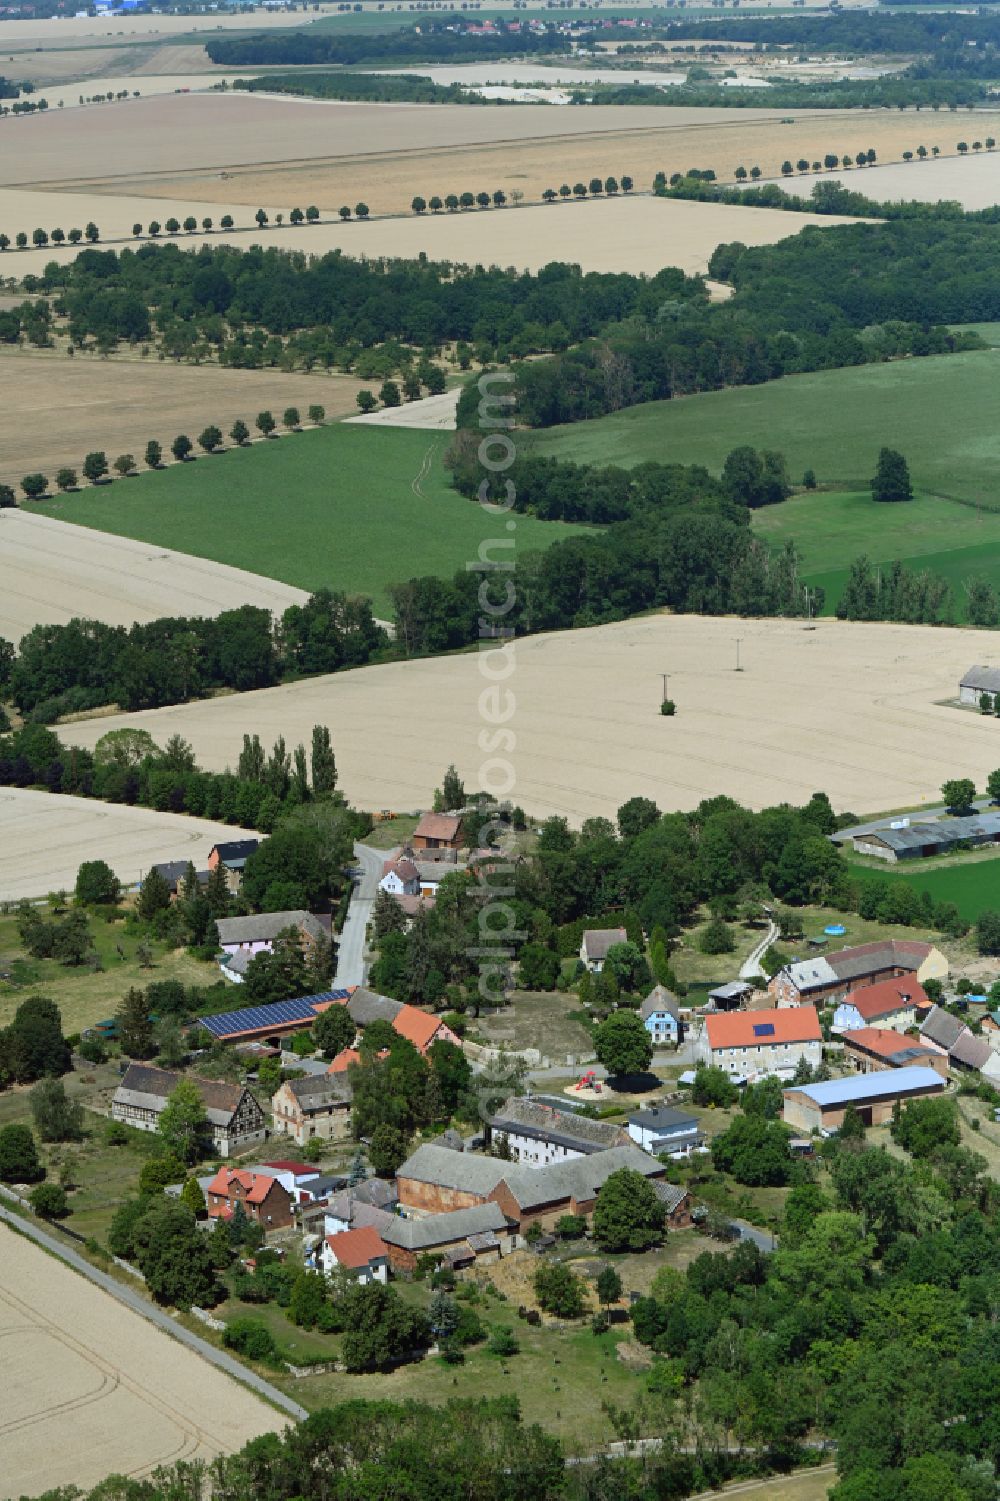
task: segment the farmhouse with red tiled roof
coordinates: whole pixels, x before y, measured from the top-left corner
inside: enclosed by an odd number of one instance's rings
[[[329,1275],[339,1265],[353,1272],[360,1283],[379,1282],[385,1283],[388,1279],[389,1259],[389,1248],[375,1227],[365,1225],[326,1236],[318,1254],[318,1261],[322,1270]]]
[[[811,1004],[800,1007],[708,1015],[698,1049],[700,1061],[738,1075],[779,1073],[794,1070],[803,1058],[814,1069],[822,1060],[822,1035],[816,1009]]]
[[[898,978],[889,979],[853,991],[838,1004],[834,1013],[831,1030],[835,1033],[858,1029],[874,1025],[902,1032],[914,1027],[930,1013],[931,1003],[923,987],[913,974]]]
[[[258,1170],[241,1170],[222,1167],[209,1184],[205,1194],[209,1219],[230,1219],[238,1203],[242,1205],[248,1220],[258,1224],[266,1231],[291,1227],[293,1222],[292,1199],[278,1179]]]

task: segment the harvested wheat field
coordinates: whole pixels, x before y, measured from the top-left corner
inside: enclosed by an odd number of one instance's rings
[[[276,188],[263,195],[262,202],[278,202],[295,188],[295,202],[325,163],[338,170],[357,158],[380,159],[382,170],[399,171],[403,163],[437,152],[445,164],[473,146],[499,147],[508,164],[506,176],[517,175],[518,152],[526,144],[547,149],[550,175],[564,143],[578,137],[615,138],[616,162],[607,171],[626,172],[633,170],[624,147],[634,132],[650,132],[666,140],[672,128],[718,122],[738,142],[753,116],[777,119],[777,110],[728,110],[638,106],[562,109],[545,105],[498,107],[316,101],[292,96],[204,93],[141,98],[71,116],[64,110],[7,118],[0,123],[6,148],[0,161],[0,182],[7,185],[64,187],[102,185],[115,192],[143,191],[159,182],[159,192],[175,197],[175,189],[162,184],[183,176],[207,180],[199,197],[219,198],[220,171],[275,166]],[[365,199],[376,210],[379,171],[369,169]],[[406,206],[419,185],[417,172],[410,170]],[[593,172],[602,168],[592,156]]]
[[[305,591],[220,563],[82,527],[25,510],[0,510],[0,636],[15,643],[37,624],[60,624],[80,616],[118,626],[179,615],[210,616],[247,604],[258,605],[280,615],[289,604],[305,602]],[[127,494],[123,486],[122,503],[127,505]]]
[[[181,1460],[207,1460],[236,1450],[255,1436],[281,1428],[285,1421],[265,1403],[214,1366],[21,1235],[0,1224],[0,1250],[4,1271],[0,1295],[0,1337],[4,1354],[4,1398],[0,1420],[0,1497],[34,1495],[62,1485],[87,1489],[113,1472],[130,1476],[145,1476],[157,1465]]]
[[[877,166],[860,174],[856,169],[823,174],[854,190],[863,190],[867,196],[880,201],[907,200],[927,201],[956,200],[965,210],[977,210],[1000,203],[1000,154],[994,151],[954,154],[958,138],[980,139],[977,118],[974,132],[967,121],[963,125],[953,118],[943,122],[936,116],[934,124],[921,139],[928,148],[941,141],[942,156],[937,159]],[[806,185],[783,179],[779,184],[788,192],[802,191]]]
[[[996,637],[991,632],[910,626],[661,615],[602,627],[526,638],[510,649],[515,669],[504,682],[517,704],[507,726],[516,738],[511,787],[487,770],[487,782],[535,814],[563,814],[577,822],[590,815],[610,816],[631,795],[649,795],[663,810],[692,808],[704,797],[724,793],[757,808],[827,790],[836,808],[861,813],[938,800],[943,779],[966,774],[981,784],[998,761],[995,722],[945,706],[970,662],[996,659]],[[193,742],[200,763],[212,769],[235,763],[244,731],[254,729],[265,743],[279,733],[294,744],[318,721],[331,725],[343,791],[361,807],[407,810],[426,805],[444,767],[453,760],[470,788],[482,785],[479,734],[497,736],[479,703],[488,682],[474,654],[373,667],[240,696],[74,724],[67,736],[89,747],[108,727],[145,726],[159,741],[176,732]],[[665,672],[677,717],[659,715]],[[744,671],[735,673],[736,637],[741,639]],[[419,735],[400,735],[400,725],[417,723]]]
[[[184,431],[194,440],[207,424],[215,423],[226,433],[238,417],[252,428],[258,412],[271,408],[279,422],[285,407],[297,404],[304,418],[309,404],[323,404],[330,419],[357,412],[355,396],[363,383],[350,376],[238,370],[163,361],[78,355],[69,359],[63,351],[5,350],[0,351],[0,480],[16,484],[24,474],[38,469],[52,480],[57,468],[65,464],[79,470],[87,451],[104,449],[110,462],[119,454],[131,452],[141,465],[146,441],[156,437],[168,457],[172,439]]]
[[[224,80],[231,85],[237,79],[254,77],[254,73],[219,69],[214,77],[206,58],[206,71],[174,71],[167,73],[148,72],[136,67],[136,60],[123,53],[121,71],[113,72],[103,52],[79,53],[81,59],[88,56],[98,64],[87,73],[77,68],[67,81],[41,81],[38,85],[38,94],[44,94],[50,110],[81,107],[91,111],[120,111],[124,105],[134,105],[135,99],[86,103],[94,95],[124,91],[145,98],[174,94],[179,90],[189,92],[209,90],[214,83]],[[13,73],[38,81],[42,69],[23,63],[19,67],[7,64],[8,76]]]
[[[190,859],[202,870],[212,845],[219,840],[253,837],[253,833],[209,820],[33,790],[4,787],[0,789],[0,902],[40,896],[52,891],[73,889],[80,863],[97,858],[106,860],[125,885],[138,882],[155,862]]]
[[[544,188],[595,176],[630,174],[640,189],[649,187],[656,172],[712,167],[722,181],[731,180],[737,166],[759,166],[766,177],[779,175],[782,161],[812,160],[875,148],[881,161],[896,161],[923,142],[953,156],[964,127],[951,114],[926,115],[888,110],[798,112],[791,123],[775,108],[734,109],[663,106],[594,106],[571,108],[543,104],[490,107],[332,102],[279,96],[199,93],[135,99],[74,114],[56,110],[2,122],[18,145],[0,165],[0,180],[6,184],[144,196],[209,204],[225,200],[250,207],[315,203],[328,211],[363,200],[375,214],[407,211],[414,192],[428,196],[499,186],[538,200]],[[976,113],[976,136],[1000,135],[1000,110]]]
[[[679,266],[691,275],[705,271],[716,245],[736,238],[748,245],[772,244],[808,226],[827,228],[856,221],[851,218],[658,198],[621,197],[437,215],[390,217],[365,222],[329,220],[307,228],[288,227],[182,235],[178,243],[190,248],[203,244],[229,243],[246,248],[254,244],[321,253],[340,248],[352,256],[413,258],[423,253],[436,260],[504,265],[535,271],[554,261],[577,263],[586,271],[654,273],[666,266]],[[19,252],[9,260],[20,272],[41,271],[48,260],[71,260],[78,250],[67,247]],[[96,198],[92,206],[111,245],[116,223],[100,206],[114,205],[120,235],[131,222],[131,208],[123,215],[117,200]],[[353,393],[365,383],[315,374],[297,379],[311,384],[312,399],[320,400],[333,379],[350,386],[350,399],[341,410],[356,410]],[[292,382],[296,377],[281,374],[270,376],[273,383]],[[49,200],[51,195],[27,194],[34,202]],[[5,194],[0,189],[0,219]],[[0,352],[0,381],[4,361]]]

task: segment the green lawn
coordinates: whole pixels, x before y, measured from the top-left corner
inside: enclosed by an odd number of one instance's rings
[[[775,548],[791,537],[801,554],[804,581],[825,590],[825,613],[832,614],[845,585],[852,560],[865,552],[874,563],[885,565],[899,559],[916,569],[928,569],[947,578],[952,586],[958,620],[964,617],[966,598],[964,584],[972,575],[983,575],[1000,589],[1000,517],[968,503],[918,492],[913,501],[899,506],[875,504],[868,490],[843,493],[814,493],[795,496],[780,505],[762,509],[753,516],[754,529]]]
[[[310,590],[325,586],[371,597],[379,614],[389,612],[388,585],[422,574],[447,576],[477,557],[481,540],[506,536],[503,522],[451,490],[442,459],[449,441],[448,434],[334,424],[212,456],[201,455],[196,461],[39,504],[36,509],[61,519],[219,561]],[[579,528],[518,517],[517,542],[520,548],[541,548]]]
[[[385,1374],[358,1375],[322,1374],[299,1380],[275,1372],[270,1379],[310,1410],[353,1399],[396,1401],[411,1399],[439,1405],[454,1397],[472,1398],[511,1395],[518,1397],[527,1422],[537,1422],[560,1438],[570,1453],[587,1452],[615,1437],[602,1402],[632,1406],[644,1389],[643,1377],[616,1358],[617,1343],[630,1335],[628,1325],[596,1337],[585,1320],[561,1330],[547,1325],[534,1329],[518,1318],[515,1306],[488,1305],[477,1310],[489,1325],[503,1324],[513,1329],[520,1345],[520,1354],[503,1360],[489,1354],[483,1344],[466,1349],[464,1363],[456,1369],[433,1355]]]
[[[935,900],[954,902],[963,917],[972,922],[985,910],[1000,911],[1000,856],[983,858],[968,857],[953,864],[939,865],[933,860],[914,862],[912,868],[888,867],[884,870],[854,862],[849,863],[852,877],[861,880],[879,877],[892,881],[906,881],[920,892],[929,892]]]
[[[21,946],[15,917],[0,917],[0,972],[11,973],[11,981],[0,980],[0,1026],[8,1025],[21,1002],[32,995],[45,995],[60,1007],[65,1034],[71,1035],[114,1014],[128,989],[135,985],[143,989],[153,981],[175,979],[186,985],[210,986],[219,979],[217,966],[192,957],[186,950],[172,950],[152,939],[153,967],[144,969],[136,955],[142,936],[126,933],[124,922],[107,923],[100,914],[90,914],[90,932],[104,968],[95,972],[86,965],[66,966],[54,959],[33,960]]]
[[[729,450],[742,444],[779,449],[786,455],[793,480],[811,466],[821,484],[849,490],[868,487],[880,446],[891,445],[908,457],[916,488],[1000,510],[1000,428],[995,420],[999,371],[993,350],[790,376],[763,384],[636,406],[596,420],[539,431],[530,439],[533,452],[559,455],[581,463],[613,463],[629,467],[646,460],[701,464],[718,473]],[[994,534],[1000,542],[1000,522]]]

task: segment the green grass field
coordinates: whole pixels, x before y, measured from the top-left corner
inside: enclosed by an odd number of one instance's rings
[[[646,460],[703,465],[718,473],[728,452],[741,443],[783,451],[795,481],[811,466],[821,484],[852,491],[868,487],[880,446],[894,446],[906,455],[917,489],[1000,510],[1000,430],[995,417],[1000,370],[992,349],[965,354],[918,359],[792,376],[758,386],[742,387],[632,407],[603,418],[537,432],[530,439],[532,451],[556,455],[581,463],[611,463],[629,467]]]
[[[987,577],[1000,589],[1000,517],[966,503],[918,493],[912,502],[900,505],[879,505],[872,501],[870,491],[842,493],[814,493],[795,496],[783,504],[758,510],[752,519],[755,530],[776,548],[793,539],[801,555],[803,576],[809,584],[825,588],[825,613],[832,613],[845,585],[851,561],[864,552],[879,565],[902,560],[915,569],[926,568],[949,579],[954,593],[957,619],[964,618],[966,581],[975,574]]]
[[[371,597],[379,615],[389,612],[388,586],[424,573],[445,577],[477,557],[481,540],[505,535],[503,522],[451,490],[442,462],[449,434],[341,424],[315,429],[196,460],[37,504],[37,510],[64,520],[211,559],[311,590],[324,586]],[[580,529],[518,517],[517,546],[537,550]]]
[[[849,861],[850,874],[857,880],[880,878],[893,882],[906,881],[920,892],[929,892],[936,901],[953,902],[967,921],[974,922],[983,910],[1000,911],[1000,856],[982,858],[966,857],[948,865],[937,865],[934,861],[914,862],[914,868],[889,867],[883,870]]]
[[[172,979],[186,985],[210,986],[220,978],[216,965],[193,958],[186,950],[173,950],[152,939],[152,968],[142,968],[137,952],[142,937],[124,930],[124,922],[107,923],[100,913],[91,913],[89,921],[94,946],[104,967],[96,971],[85,965],[67,966],[54,959],[32,959],[21,945],[14,916],[0,917],[0,972],[12,975],[10,981],[0,980],[0,1027],[10,1024],[19,1005],[31,996],[42,995],[54,1001],[60,1009],[65,1034],[70,1035],[113,1015],[130,987],[144,988],[154,981]]]

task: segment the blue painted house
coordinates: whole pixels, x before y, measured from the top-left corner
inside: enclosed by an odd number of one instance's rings
[[[639,1015],[651,1037],[654,1047],[676,1045],[683,1041],[683,1025],[680,1019],[680,1005],[676,997],[662,985],[657,984],[639,1008]]]

